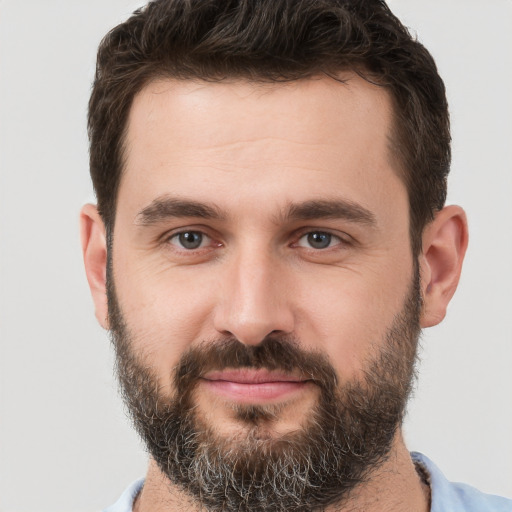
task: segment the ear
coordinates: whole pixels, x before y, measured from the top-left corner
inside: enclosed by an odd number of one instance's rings
[[[98,321],[103,328],[108,329],[108,310],[106,288],[106,277],[107,255],[106,233],[104,224],[95,205],[87,204],[82,209],[80,215],[80,225],[82,249],[86,274],[95,307],[95,314]]]
[[[437,213],[434,220],[425,228],[422,239],[423,243],[422,255],[420,256],[421,288],[423,300],[423,308],[420,322],[422,327],[429,327],[439,324],[445,316],[447,307],[457,287],[462,269],[462,265],[468,242],[468,232],[466,216],[464,210],[457,206],[447,206]]]

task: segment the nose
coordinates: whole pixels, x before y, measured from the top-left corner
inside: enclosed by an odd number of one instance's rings
[[[271,334],[291,334],[294,329],[294,317],[291,305],[291,292],[290,287],[286,285],[286,272],[281,262],[271,256],[252,251],[252,254],[239,256],[223,269],[220,290],[220,299],[217,305],[214,316],[214,325],[216,330],[222,334],[234,336],[239,341],[247,345],[257,345],[267,336]]]

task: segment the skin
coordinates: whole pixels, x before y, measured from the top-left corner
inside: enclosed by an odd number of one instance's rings
[[[389,149],[392,107],[387,91],[348,74],[345,85],[324,77],[285,84],[257,84],[240,81],[214,83],[162,80],[151,83],[137,95],[132,106],[125,143],[126,163],[119,191],[112,258],[117,296],[136,345],[135,349],[158,377],[162,394],[172,395],[170,372],[188,347],[231,334],[244,344],[258,344],[270,332],[293,334],[305,349],[326,354],[336,370],[340,384],[361,379],[366,362],[375,354],[395,314],[402,309],[414,271],[409,235],[408,195]],[[287,382],[254,374],[248,376],[250,386],[243,387],[234,375],[214,376],[217,383],[201,382],[195,395],[201,415],[223,436],[242,435],[245,427],[233,416],[233,403],[278,404],[280,412],[268,435],[277,436],[297,428],[318,397],[314,386]],[[453,206],[444,208],[423,232],[423,250],[419,257],[424,308],[421,319],[422,328],[440,323],[458,282],[468,236],[463,209]],[[427,511],[428,501],[398,430],[390,458],[367,484],[355,491],[351,510]],[[81,217],[84,260],[99,323],[108,329],[105,289],[106,246],[104,226],[93,204],[84,206]],[[136,504],[137,511],[182,509],[195,510],[194,505],[173,488],[150,461],[146,485]],[[346,208],[329,217],[310,210],[309,218],[294,215],[291,206],[311,205],[315,201],[327,201]],[[214,219],[175,207],[177,199],[207,205],[217,213]],[[191,250],[180,246],[179,233],[187,230],[204,234],[201,247]],[[320,232],[332,235],[327,248],[312,248],[307,234]],[[155,216],[155,203],[168,210],[166,215]]]

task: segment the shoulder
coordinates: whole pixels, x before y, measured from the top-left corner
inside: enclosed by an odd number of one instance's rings
[[[424,455],[416,452],[412,452],[411,456],[414,462],[422,468],[428,476],[432,494],[432,499],[431,512],[512,512],[512,500],[498,496],[484,493],[466,484],[449,482],[435,464]]]
[[[123,493],[115,504],[103,510],[103,512],[132,512],[133,503],[136,497],[142,489],[144,483],[144,479],[139,479],[131,484]]]

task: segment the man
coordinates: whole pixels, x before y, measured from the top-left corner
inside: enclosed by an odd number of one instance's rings
[[[146,479],[131,486],[110,511],[428,511],[512,511],[511,501],[448,482],[424,455],[408,453],[400,430],[413,375],[419,330],[440,323],[457,285],[468,238],[463,209],[444,205],[450,158],[449,122],[443,83],[428,52],[415,41],[381,1],[213,1],[157,0],[111,31],[100,45],[96,78],[90,104],[91,173],[99,205],[84,207],[81,218],[85,265],[99,322],[112,333],[122,391],[136,427],[151,455]]]

